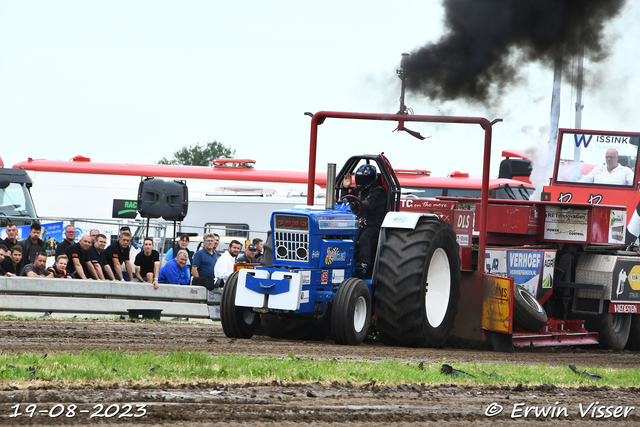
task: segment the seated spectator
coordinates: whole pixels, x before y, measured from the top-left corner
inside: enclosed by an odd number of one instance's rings
[[[260,262],[260,260],[263,255],[263,251],[264,243],[262,239],[258,238],[254,238],[252,242],[256,247],[257,245],[257,253],[255,257],[254,258],[254,262]]]
[[[218,256],[216,249],[219,243],[219,235],[208,233],[203,236],[204,247],[195,254],[193,258],[193,265],[191,271],[193,278],[206,277],[214,278],[214,271]]]
[[[8,277],[18,276],[19,270],[18,270],[22,257],[22,247],[18,245],[14,245],[11,250],[10,257],[5,257],[3,261],[0,264],[0,268],[5,271],[5,275]]]
[[[66,269],[68,262],[68,257],[63,254],[56,257],[56,261],[53,266],[50,267],[46,270],[50,271],[54,278],[65,278],[72,279],[73,277],[67,273]]]
[[[30,235],[25,239],[21,240],[16,244],[21,246],[23,250],[22,254],[23,254],[20,266],[20,270],[26,264],[34,263],[38,253],[42,252],[44,249],[44,242],[40,237],[42,228],[39,222],[33,221],[30,228]]]
[[[143,240],[143,251],[139,252],[136,257],[134,262],[135,270],[135,276],[138,282],[154,283],[154,289],[158,289],[158,278],[160,261],[159,254],[153,247],[153,239],[148,237]]]
[[[192,261],[194,254],[188,248],[190,242],[190,238],[188,234],[183,234],[179,236],[179,240],[177,245],[167,251],[163,260],[162,263],[163,266],[172,259],[175,258],[175,254],[180,250],[185,250],[188,254],[188,266],[192,266]]]
[[[21,276],[34,277],[46,277],[51,276],[51,272],[46,269],[47,256],[45,252],[39,252],[36,256],[35,260],[33,263],[25,265],[25,266],[22,270]]]
[[[64,253],[70,261],[67,266],[67,271],[73,278],[82,279],[87,279],[98,278],[91,264],[87,265],[86,263],[87,257],[87,251],[91,245],[91,240],[89,235],[83,235],[78,243],[74,243],[67,248]]]
[[[72,225],[66,225],[64,233],[64,240],[58,244],[55,251],[56,260],[59,255],[64,254],[66,249],[71,245],[75,243],[76,233],[76,228]]]
[[[9,222],[6,227],[5,231],[6,231],[7,236],[4,240],[0,241],[0,243],[5,245],[9,251],[18,243],[18,229],[16,224]]]
[[[245,253],[239,255],[237,259],[237,263],[256,263],[258,262],[256,258],[258,254],[258,247],[254,244],[253,243],[249,245],[248,246]]]
[[[187,264],[188,258],[187,252],[183,250],[179,250],[176,257],[164,265],[159,272],[159,283],[166,284],[189,285],[189,273]]]
[[[240,242],[236,240],[232,240],[229,245],[228,250],[223,253],[220,257],[216,263],[215,270],[215,275],[216,279],[221,279],[226,281],[229,276],[234,272],[234,266],[241,247],[242,246]]]
[[[106,263],[115,277],[115,280],[120,281],[125,281],[124,275],[122,269],[122,265],[124,265],[128,274],[129,281],[133,282],[133,271],[129,256],[129,246],[131,242],[131,234],[125,231],[121,233],[119,240],[108,246],[104,251],[104,255]]]
[[[88,264],[91,264],[99,280],[114,280],[114,276],[104,257],[103,252],[106,246],[107,237],[103,234],[98,234],[93,238],[94,242],[86,252],[87,256],[85,259],[85,264],[87,264],[87,268],[90,268]]]
[[[0,244],[0,276],[2,276],[6,275],[6,271],[2,268],[2,264],[4,263],[4,260],[9,258],[10,254],[10,253],[5,245]]]

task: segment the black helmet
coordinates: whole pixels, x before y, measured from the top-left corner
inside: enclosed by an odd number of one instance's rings
[[[356,185],[365,188],[369,187],[370,185],[374,183],[376,179],[377,173],[376,167],[370,164],[364,164],[359,167],[356,172],[355,177]]]

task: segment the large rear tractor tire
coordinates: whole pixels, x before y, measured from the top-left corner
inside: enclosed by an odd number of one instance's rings
[[[225,335],[230,338],[239,338],[248,339],[252,337],[260,323],[260,314],[253,312],[250,308],[244,307],[236,307],[235,300],[238,277],[238,272],[234,272],[227,280],[223,288],[221,299],[221,322]]]
[[[371,315],[371,298],[369,288],[365,282],[361,279],[352,277],[345,280],[341,283],[336,294],[332,309],[331,325],[335,342],[342,345],[360,345],[364,340],[367,334]]]
[[[626,344],[625,349],[632,350],[640,350],[640,315],[632,315],[630,331],[628,339]]]
[[[546,325],[547,321],[547,315],[544,309],[532,294],[521,285],[514,285],[513,311],[514,323],[526,331],[533,333],[538,331]]]
[[[456,316],[460,292],[460,268],[459,249],[454,231],[449,224],[436,218],[425,217],[420,219],[415,229],[387,229],[386,239],[381,248],[375,293],[377,320],[377,327],[380,337],[385,344],[410,347],[442,347],[448,338]]]
[[[630,337],[630,332],[632,321],[632,314],[608,313],[608,303],[605,303],[602,314],[588,317],[587,320],[587,328],[598,332],[599,346],[604,349],[611,349],[620,350],[624,349]]]
[[[331,305],[323,314],[313,319],[303,319],[290,316],[282,316],[272,313],[262,314],[262,327],[266,335],[274,338],[296,340],[324,341],[330,333],[331,325]]]

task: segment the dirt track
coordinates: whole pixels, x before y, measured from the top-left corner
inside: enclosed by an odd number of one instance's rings
[[[546,419],[568,419],[588,424],[603,421],[580,415],[580,403],[584,409],[591,403],[637,408],[616,419],[622,425],[640,422],[640,389],[625,390],[595,389],[559,389],[552,386],[532,388],[494,387],[466,387],[454,385],[433,386],[414,384],[396,386],[333,384],[257,384],[223,385],[212,383],[171,388],[162,386],[147,389],[114,387],[109,389],[82,388],[64,389],[49,385],[28,389],[16,389],[5,385],[0,394],[0,425],[45,424],[93,424],[97,420],[88,418],[98,403],[119,412],[112,418],[99,418],[101,422],[134,422],[138,425],[198,425],[202,423],[284,424],[311,423],[315,425],[338,422],[347,424],[394,425],[447,421],[449,425],[510,423],[514,405],[566,407],[568,416],[552,417],[547,414]],[[436,363],[444,359],[451,363],[485,361],[525,364],[577,365],[634,368],[640,364],[640,354],[636,352],[618,352],[577,348],[555,349],[523,349],[511,354],[459,349],[417,349],[388,347],[374,342],[357,347],[339,346],[330,341],[322,342],[286,341],[257,336],[250,340],[226,339],[219,324],[195,323],[109,321],[25,320],[1,319],[0,324],[0,350],[5,352],[28,351],[79,351],[83,349],[119,349],[131,352],[151,350],[160,352],[180,349],[227,353],[286,356],[292,354],[301,357],[367,360],[388,359]],[[53,419],[48,413],[35,414],[33,420],[26,415],[9,418],[18,402],[22,412],[29,403],[38,404],[38,410],[49,411],[56,405],[78,405],[77,411],[89,410],[68,418],[63,415]],[[138,404],[146,404],[147,413],[139,418],[118,418],[127,403]],[[484,412],[497,409],[499,404],[504,410],[495,417],[487,417]],[[535,418],[532,412],[527,419]]]

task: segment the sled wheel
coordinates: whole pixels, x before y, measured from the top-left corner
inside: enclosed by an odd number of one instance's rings
[[[347,194],[341,198],[339,202],[342,203],[346,201],[350,204],[352,209],[352,213],[356,215],[357,216],[361,214],[364,208],[362,200],[356,196],[351,194]]]
[[[547,321],[547,316],[544,309],[532,294],[521,285],[514,285],[513,310],[513,318],[515,324],[528,332],[536,332],[546,325]]]
[[[595,316],[590,316],[587,320],[588,329],[597,331],[599,335],[598,339],[600,347],[606,349],[613,349],[620,350],[624,349],[629,339],[632,320],[632,315],[628,314],[608,313],[608,302],[605,302],[602,314]]]
[[[268,313],[262,315],[262,327],[266,335],[273,338],[296,340],[301,340],[324,341],[330,332],[331,307],[329,306],[325,312],[314,319],[304,318]]]
[[[253,312],[250,308],[244,307],[236,307],[235,300],[238,276],[238,272],[234,272],[226,281],[221,297],[221,322],[225,335],[230,338],[251,338],[260,324],[260,315]]]
[[[640,350],[640,315],[631,315],[631,323],[629,336],[626,344],[625,349],[632,350]]]
[[[342,345],[358,345],[362,343],[367,334],[371,312],[371,298],[369,289],[366,283],[361,279],[352,277],[345,280],[341,283],[336,294],[332,309],[331,323],[331,327],[333,331],[335,342]]]
[[[377,325],[380,337],[385,344],[412,347],[439,347],[444,345],[452,328],[457,311],[460,294],[460,268],[459,251],[455,233],[449,224],[436,218],[422,217],[414,229],[386,229],[386,240],[381,246],[375,294]]]

